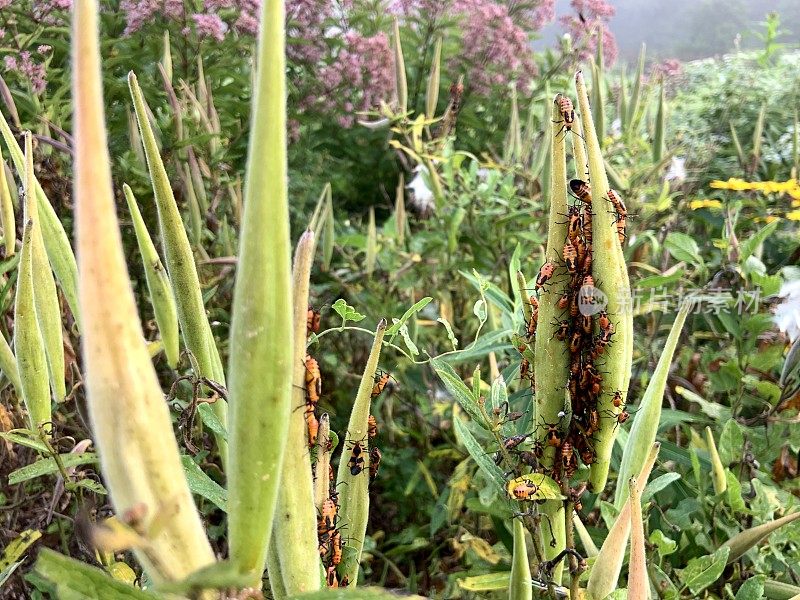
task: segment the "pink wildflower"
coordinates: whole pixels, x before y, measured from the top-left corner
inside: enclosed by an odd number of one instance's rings
[[[228,28],[227,24],[216,14],[205,14],[199,13],[192,16],[199,37],[210,37],[221,42],[224,38]]]

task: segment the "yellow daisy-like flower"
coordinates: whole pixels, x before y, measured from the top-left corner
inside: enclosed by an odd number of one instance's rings
[[[768,224],[775,221],[780,221],[781,217],[774,215],[767,215],[769,216],[761,217],[756,217],[753,221],[766,223]]]
[[[790,212],[785,215],[787,219],[795,221],[800,221],[800,210],[795,210]]]
[[[725,189],[738,191],[742,191],[752,189],[751,184],[741,179],[733,178],[729,178],[729,181],[714,180],[709,184],[711,188],[720,189]]]
[[[694,200],[689,203],[690,210],[697,210],[703,208],[722,208],[722,202],[718,200],[714,199],[701,199],[697,200]]]

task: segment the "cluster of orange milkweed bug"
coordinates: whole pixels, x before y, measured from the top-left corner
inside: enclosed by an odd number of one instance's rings
[[[311,355],[306,355],[305,360],[305,409],[304,413],[308,431],[309,445],[313,448],[316,444],[319,427],[319,422],[315,414],[317,405],[321,396],[322,380],[318,362]]]
[[[590,465],[595,462],[595,438],[606,412],[619,424],[630,418],[622,403],[623,394],[617,392],[613,397],[613,410],[603,410],[600,400],[604,393],[602,363],[610,345],[614,343],[615,327],[608,314],[598,304],[602,298],[592,274],[593,260],[593,210],[599,210],[599,198],[593,198],[590,183],[581,179],[568,180],[569,189],[577,200],[565,214],[566,235],[558,259],[547,259],[536,275],[534,288],[538,297],[531,297],[531,305],[537,307],[549,284],[556,276],[558,265],[562,265],[568,281],[556,304],[558,311],[552,323],[553,338],[564,343],[564,351],[569,354],[567,386],[568,414],[560,413],[558,423],[538,423],[532,449],[524,434],[504,438],[504,448],[518,457],[519,463],[513,472],[519,473],[519,466],[529,467],[533,472],[546,473],[560,484],[574,476],[580,464]],[[620,242],[624,242],[627,208],[618,194],[611,189],[603,198],[613,205],[616,216],[615,223]],[[509,482],[508,495],[514,499],[529,500],[536,495],[536,487],[530,480],[518,477]],[[575,109],[567,97],[559,95],[556,101],[566,130],[571,130]],[[517,348],[523,356],[520,366],[521,377],[532,377],[530,365],[524,353],[528,346],[523,343]],[[536,318],[526,322],[526,340],[530,344],[536,331]],[[554,457],[552,468],[545,470],[540,463],[545,452]],[[581,489],[573,500],[576,505],[580,504]]]
[[[339,511],[338,492],[332,488],[329,498],[324,501],[319,512],[317,532],[319,553],[326,571],[326,586],[331,587],[347,586],[347,578],[339,579],[336,567],[341,563],[343,542],[341,530],[338,524]]]

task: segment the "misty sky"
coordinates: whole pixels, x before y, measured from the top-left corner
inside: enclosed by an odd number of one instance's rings
[[[800,41],[800,0],[610,0],[617,10],[616,16],[611,20],[611,28],[617,37],[621,59],[634,62],[643,41],[647,45],[650,58],[677,58],[688,61],[733,51],[737,34],[741,36],[741,48],[759,47],[763,44],[755,34],[764,32],[764,27],[760,23],[769,11],[778,11],[781,16],[781,29],[791,32],[781,40],[797,46]],[[562,27],[552,24],[542,31],[544,37],[534,45],[538,48],[553,44]],[[570,13],[570,0],[556,0],[557,16]]]

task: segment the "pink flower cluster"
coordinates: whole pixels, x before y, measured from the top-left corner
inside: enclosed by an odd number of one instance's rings
[[[665,59],[658,63],[653,64],[650,69],[649,78],[657,78],[660,76],[666,79],[671,79],[677,77],[682,73],[683,69],[681,61],[679,59],[671,58],[669,59]]]
[[[350,127],[354,122],[356,112],[369,110],[378,107],[381,100],[388,100],[394,90],[394,59],[388,36],[383,32],[367,37],[355,31],[350,31],[345,36],[345,45],[340,50],[336,59],[323,67],[319,72],[320,88],[312,88],[309,93],[301,102],[301,106],[324,112],[342,112],[337,121],[344,127]]]
[[[571,35],[574,47],[581,47],[580,58],[585,59],[591,56],[596,52],[597,44],[597,30],[602,31],[603,39],[603,53],[606,64],[613,64],[618,54],[618,49],[615,37],[608,27],[608,20],[615,15],[615,8],[606,0],[571,0],[571,6],[578,15],[562,16],[559,20]]]
[[[52,25],[61,24],[67,21],[66,13],[72,6],[72,0],[35,0],[33,4],[33,12],[35,20],[41,23]]]
[[[486,96],[493,87],[506,85],[512,81],[521,87],[525,86],[537,72],[530,43],[532,33],[539,30],[555,18],[555,0],[537,0],[521,3],[510,0],[395,0],[391,6],[392,11],[405,17],[423,28],[444,19],[457,20],[462,51],[450,59],[449,66],[457,73],[465,73],[471,92]]]
[[[472,91],[481,95],[488,95],[492,87],[505,85],[513,81],[520,87],[525,87],[536,74],[537,70],[530,44],[530,30],[514,20],[507,5],[485,0],[456,0],[453,7],[460,15],[463,34],[462,52],[450,62],[455,70],[468,70],[468,85]],[[541,13],[531,12],[523,15],[525,24],[531,27],[541,18]]]
[[[46,89],[46,70],[45,65],[41,62],[37,62],[29,51],[23,51],[19,53],[19,57],[8,55],[4,57],[4,64],[6,71],[12,72],[16,72],[29,81],[34,94],[40,94]],[[40,46],[40,48],[48,48],[44,53],[49,52],[49,47]]]
[[[158,18],[165,18],[171,20],[183,20],[185,16],[184,6],[182,0],[122,0],[120,4],[120,9],[125,13],[126,23],[125,35],[129,35],[141,29],[142,27]]]
[[[158,19],[165,19],[185,24],[181,32],[185,35],[190,33],[189,22],[193,25],[194,30],[199,36],[222,41],[228,32],[232,30],[248,35],[256,35],[258,31],[258,22],[261,0],[204,0],[201,11],[187,14],[183,0],[121,0],[120,9],[125,13],[126,23],[125,35],[131,35],[146,25]]]

